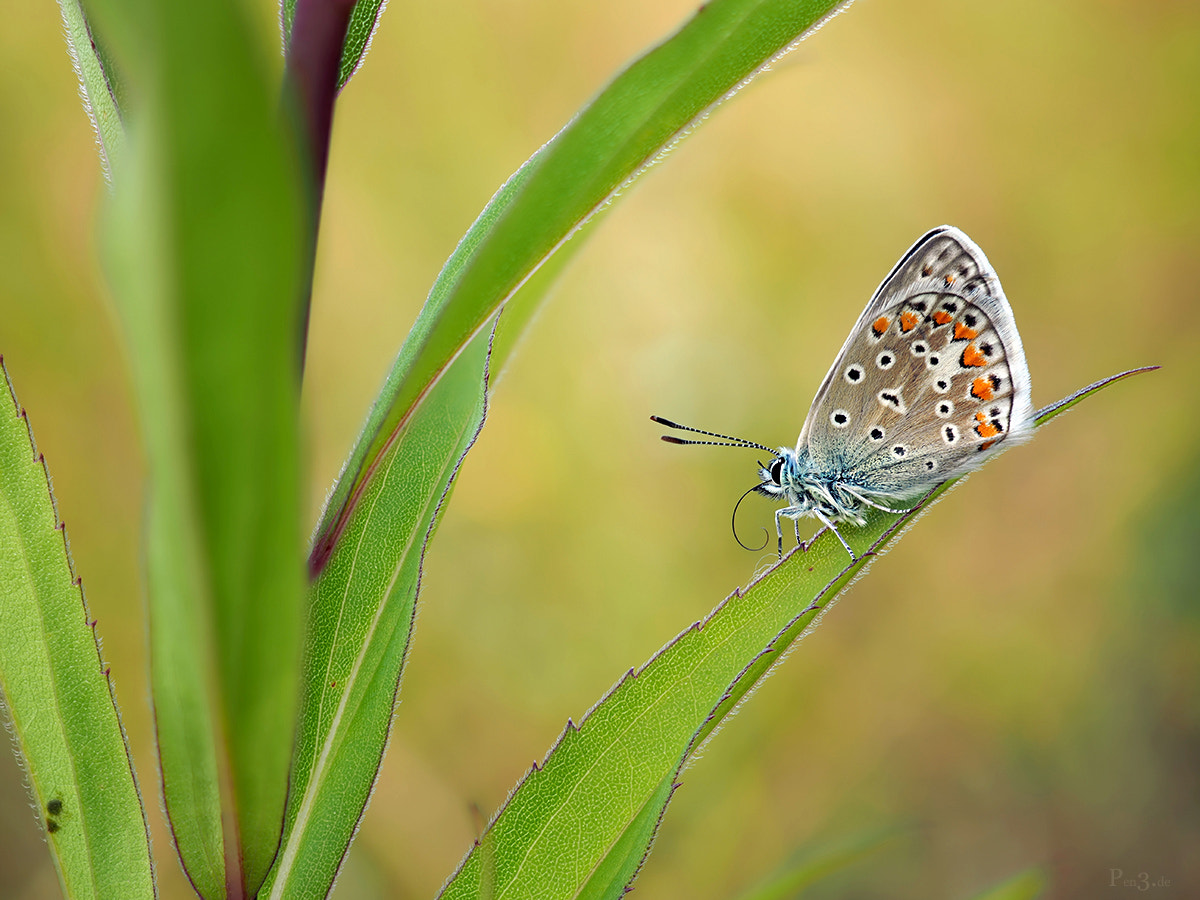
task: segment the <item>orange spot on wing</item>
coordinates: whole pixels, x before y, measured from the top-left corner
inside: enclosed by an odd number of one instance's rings
[[[979,451],[985,451],[989,449],[995,445],[996,441],[990,440],[983,443],[978,447]]]
[[[983,354],[976,348],[974,344],[969,344],[964,350],[961,359],[962,365],[966,367],[979,367],[985,365],[987,361]]]
[[[977,425],[974,430],[978,436],[985,438],[992,438],[999,434],[1001,429],[987,421],[984,413],[976,413]]]
[[[879,316],[872,325],[872,330],[876,336],[880,336],[886,332],[890,324],[890,320],[885,316]]]
[[[943,310],[938,310],[933,314],[933,318],[937,325],[945,325],[952,321],[953,317],[951,314]]]
[[[904,333],[913,329],[919,323],[919,317],[914,313],[910,311],[906,311],[900,315],[901,329]]]
[[[992,399],[994,395],[992,386],[988,379],[980,377],[974,380],[970,393],[977,398],[984,401],[988,401]]]
[[[961,322],[955,324],[954,334],[955,340],[968,340],[973,339],[978,336],[978,332]]]
[[[952,274],[947,274],[944,279],[946,286],[950,286],[954,284],[956,280],[956,276]]]

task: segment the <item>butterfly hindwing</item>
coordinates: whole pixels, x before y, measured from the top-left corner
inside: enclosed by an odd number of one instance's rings
[[[1029,373],[1013,316],[995,273],[981,250],[959,230],[945,225],[926,234],[900,260],[867,305],[819,389],[801,433],[797,453],[806,452],[813,471],[881,497],[905,498],[918,495],[936,483],[977,468],[995,450],[1029,435],[1033,423]]]

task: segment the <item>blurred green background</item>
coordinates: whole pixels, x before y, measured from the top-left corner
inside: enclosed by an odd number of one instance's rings
[[[891,824],[910,826],[900,839],[806,897],[963,898],[1033,863],[1048,867],[1054,897],[1128,896],[1133,888],[1110,888],[1111,869],[1172,880],[1159,896],[1200,897],[1200,421],[1186,386],[1200,380],[1200,6],[1190,2],[965,3],[960,0],[878,0],[858,4],[723,109],[640,181],[595,230],[497,385],[487,426],[468,460],[426,565],[419,621],[385,768],[335,896],[429,898],[524,771],[617,680],[771,560],[739,549],[728,530],[731,504],[755,479],[752,453],[663,445],[651,412],[776,445],[793,443],[816,387],[866,300],[896,259],[925,229],[949,221],[980,242],[999,272],[1021,328],[1039,406],[1121,369],[1156,363],[1164,369],[1105,391],[960,486],[854,588],[688,769],[636,889],[641,897],[732,898],[801,847]],[[367,61],[338,106],[317,274],[305,399],[311,521],[441,263],[494,190],[623,64],[690,15],[694,3],[457,0],[438,4],[391,4]],[[139,534],[144,472],[126,362],[97,259],[94,226],[104,187],[53,3],[4,3],[0,42],[0,346],[49,467],[119,697],[151,816],[163,898],[188,897],[161,818],[146,676]],[[0,897],[54,897],[59,891],[17,764],[0,761]],[[274,8],[256,4],[265,54],[279,66]],[[770,523],[770,506],[747,501],[739,520],[748,539]]]

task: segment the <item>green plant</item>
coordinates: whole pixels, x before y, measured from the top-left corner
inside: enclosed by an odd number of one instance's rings
[[[439,277],[331,497],[309,556],[307,595],[300,560],[297,410],[300,350],[334,80],[318,62],[335,63],[343,85],[360,58],[380,5],[358,4],[341,64],[318,39],[341,31],[317,22],[310,57],[293,48],[290,62],[302,127],[283,122],[236,6],[218,3],[200,10],[110,1],[90,10],[112,58],[96,50],[79,7],[63,4],[111,174],[114,193],[103,228],[109,272],[127,333],[151,470],[147,555],[155,700],[166,798],[181,859],[203,896],[317,894],[332,881],[361,815],[382,754],[411,629],[423,551],[458,466],[482,423],[489,371],[504,362],[551,281],[581,240],[563,243],[700,117],[835,8],[835,3],[714,2],[676,35],[635,63],[506,184],[463,240]],[[726,602],[598,704],[581,731],[569,728],[545,764],[524,782],[447,890],[447,895],[550,895],[557,885],[565,895],[616,896],[637,872],[683,766],[701,742],[858,570],[822,538]],[[150,892],[145,829],[104,680],[78,607],[65,554],[25,538],[59,539],[39,465],[29,466],[29,436],[19,417],[9,417],[4,487],[15,513],[3,546],[17,552],[4,569],[38,576],[6,583],[6,597],[42,602],[12,615],[34,628],[17,632],[4,664],[5,691],[39,801],[69,894],[84,895],[88,874],[100,897]],[[880,515],[854,537],[865,548],[883,547],[909,519]],[[39,736],[24,712],[52,701],[63,706],[61,735]],[[108,753],[103,780],[72,763],[96,749]],[[31,646],[46,646],[40,670],[21,671]],[[302,30],[304,8],[286,7],[285,21]],[[542,824],[540,840],[521,843],[529,820]],[[116,781],[126,786],[116,814],[97,804],[114,801]]]

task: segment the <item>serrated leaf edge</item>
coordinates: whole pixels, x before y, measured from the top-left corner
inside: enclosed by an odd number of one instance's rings
[[[841,596],[869,570],[871,563],[909,530],[921,516],[968,475],[936,485],[909,510],[898,516],[858,559],[846,566],[815,594],[813,601],[786,624],[766,646],[752,657],[733,679],[709,714],[693,733],[678,762],[668,774],[673,783],[641,860],[626,887],[628,891],[649,854],[670,802],[679,786],[682,773],[706,742],[718,732],[720,724],[730,717],[805,637],[815,629]],[[690,633],[700,631],[732,602],[742,598],[758,584],[799,554],[805,554],[819,541],[833,541],[828,528],[822,528],[807,541],[790,550],[783,558],[760,571],[743,587],[736,588],[705,616],[682,630],[639,667],[632,667],[589,708],[577,724],[569,717],[563,730],[540,762],[534,761],[489,820],[481,837],[477,838],[436,895],[440,898],[465,867],[473,854],[522,788],[545,769],[554,754],[584,729],[594,713],[634,681],[664,654]],[[1125,371],[1093,383],[1038,411],[1034,418],[1039,427],[1088,396],[1118,381],[1139,373],[1156,370],[1159,366],[1148,366]],[[739,684],[757,663],[770,654],[779,654],[749,688],[737,696]],[[779,642],[809,614],[813,617],[780,651]]]
[[[54,530],[60,533],[71,585],[76,589],[81,611],[92,635],[97,665],[104,678],[120,734],[130,775],[138,801],[147,849],[152,846],[144,799],[134,764],[128,736],[120,711],[110,665],[105,664],[100,638],[97,631],[98,620],[92,617],[81,579],[77,572],[71,551],[69,536],[59,510],[45,456],[38,448],[27,410],[21,404],[2,353],[0,355],[0,371],[3,375],[9,398],[18,418],[23,421],[28,437],[33,459],[42,470],[46,492],[54,517]],[[31,795],[36,792],[28,779],[28,766],[25,762],[20,743],[10,732],[14,752],[22,763],[21,768]],[[158,895],[153,852],[148,853],[151,880],[154,896]],[[46,826],[43,815],[44,805],[38,797],[37,807],[39,820],[44,830]],[[58,863],[57,853],[52,853],[56,867]]]

